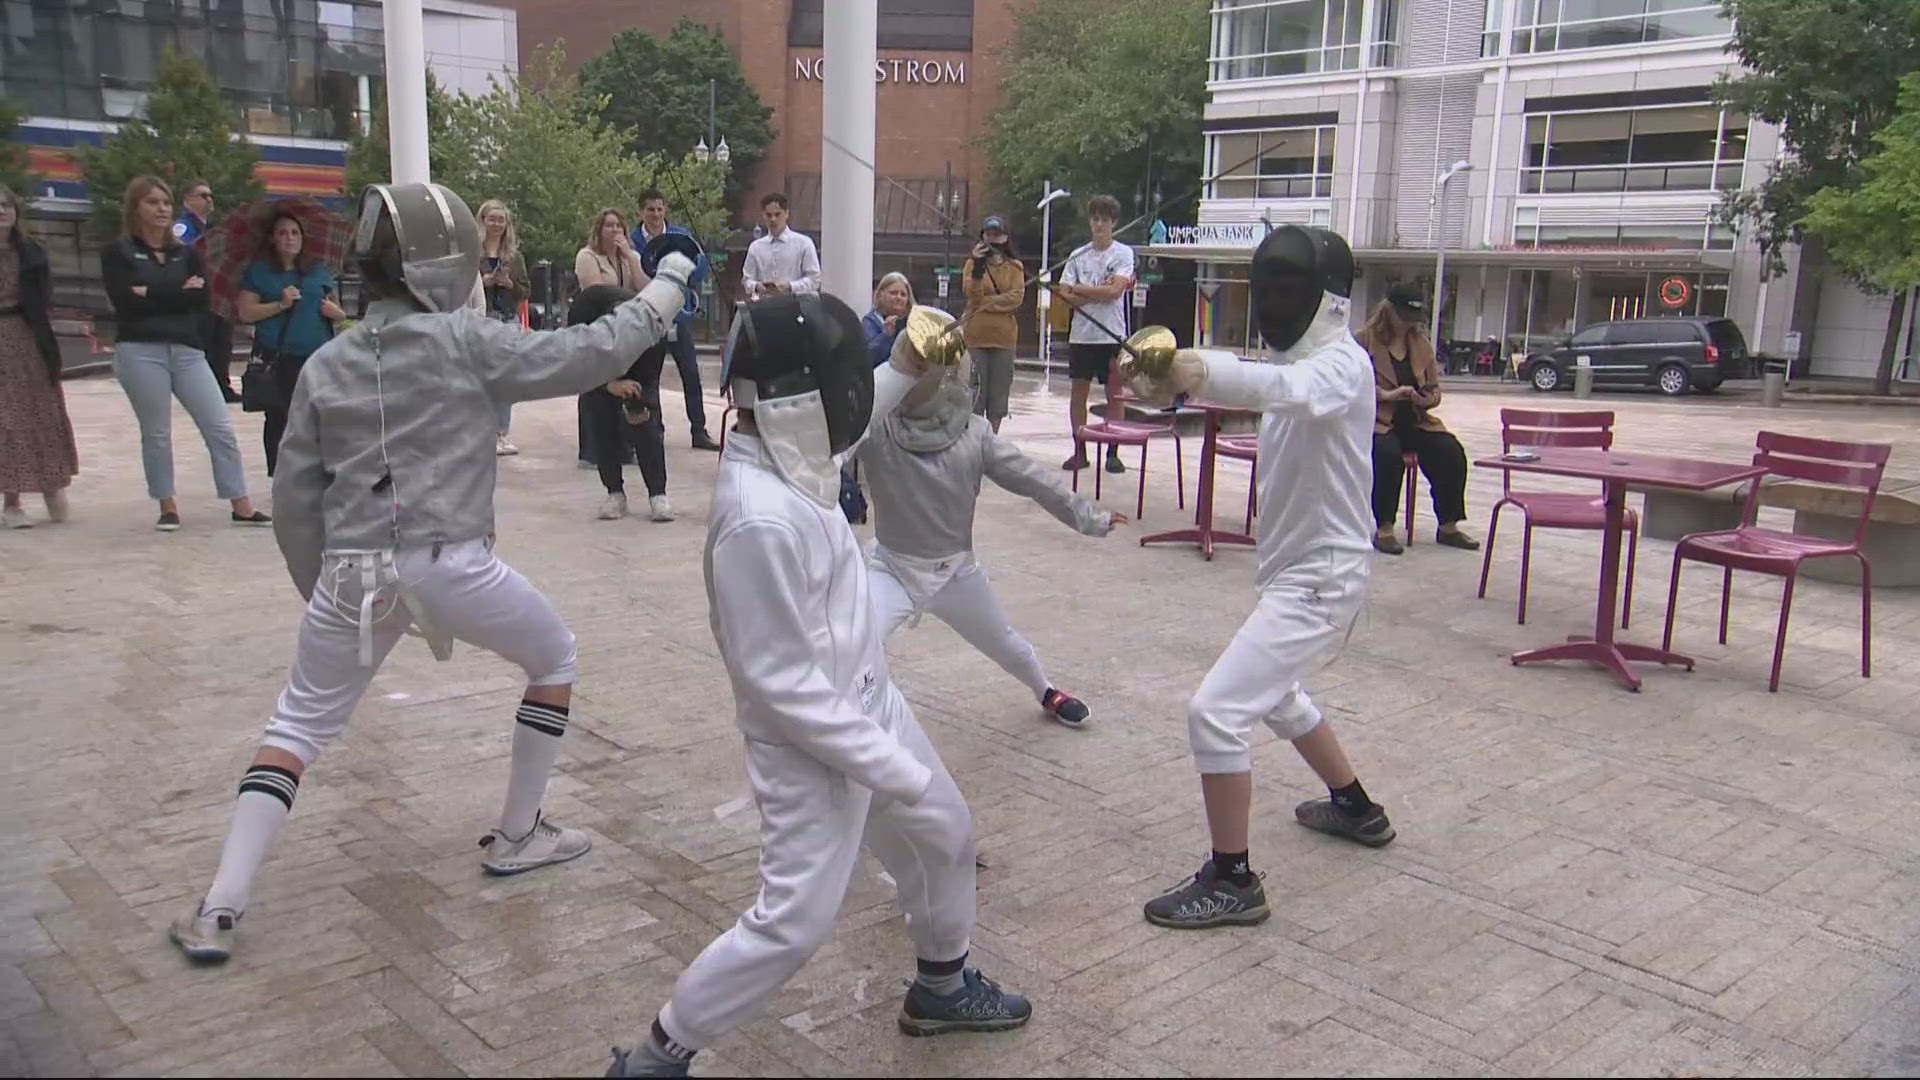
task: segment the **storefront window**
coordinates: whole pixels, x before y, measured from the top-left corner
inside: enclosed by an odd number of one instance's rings
[[[1218,80],[1246,79],[1356,69],[1361,62],[1363,0],[1215,0],[1212,12],[1211,78]]]
[[[1552,345],[1583,327],[1605,320],[1653,318],[1664,316],[1725,316],[1728,310],[1729,278],[1725,272],[1684,269],[1665,270],[1516,269],[1511,272],[1506,325],[1509,350],[1535,351]]]
[[[1210,173],[1221,176],[1212,183],[1208,198],[1331,198],[1335,151],[1335,128],[1331,125],[1318,127],[1219,133],[1209,135]]]
[[[1512,40],[1514,53],[1545,52],[1641,44],[1727,34],[1732,27],[1720,3],[1695,0],[1519,0]]]
[[[139,114],[167,47],[202,59],[247,132],[345,139],[357,124],[364,94],[370,98],[383,76],[381,17],[377,4],[317,0],[201,0],[172,4],[114,5],[47,3],[36,0],[0,0],[0,90],[21,103],[29,114],[89,120],[118,120]]]
[[[1749,117],[1704,104],[1669,108],[1530,115],[1527,121],[1527,160],[1521,176],[1521,192],[1531,194],[1597,193],[1631,191],[1732,190],[1743,184]]]
[[[1244,264],[1202,264],[1197,279],[1196,340],[1208,347],[1246,351],[1257,338],[1252,325],[1250,299]]]

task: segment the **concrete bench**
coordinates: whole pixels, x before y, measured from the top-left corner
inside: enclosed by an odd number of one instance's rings
[[[1674,542],[1688,533],[1732,529],[1740,524],[1749,486],[1743,483],[1701,492],[1679,490],[1665,487],[1629,485],[1629,489],[1645,496],[1641,512],[1641,532],[1645,536]]]

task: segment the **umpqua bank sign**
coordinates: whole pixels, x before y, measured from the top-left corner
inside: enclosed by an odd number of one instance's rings
[[[884,57],[876,60],[874,67],[876,83],[902,83],[924,85],[966,84],[967,79],[967,62],[963,59],[958,61],[901,57]],[[805,81],[821,81],[824,69],[824,56],[806,57],[794,57],[794,79]]]

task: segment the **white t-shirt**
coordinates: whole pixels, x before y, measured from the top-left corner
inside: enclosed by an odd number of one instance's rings
[[[1090,243],[1075,250],[1066,263],[1061,280],[1068,284],[1095,286],[1106,284],[1110,277],[1133,277],[1135,262],[1133,250],[1126,244],[1114,240],[1105,250],[1098,250]],[[1081,316],[1084,312],[1118,334],[1126,335],[1126,293],[1112,300],[1087,302],[1075,310],[1070,329],[1069,342],[1077,344],[1115,344],[1115,338]]]

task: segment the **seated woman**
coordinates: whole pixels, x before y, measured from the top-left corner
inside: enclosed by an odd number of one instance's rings
[[[1372,502],[1377,529],[1373,544],[1377,551],[1398,556],[1405,551],[1395,535],[1400,490],[1404,477],[1404,453],[1414,453],[1428,482],[1438,527],[1436,543],[1473,551],[1481,545],[1461,531],[1458,524],[1466,518],[1465,497],[1468,463],[1461,444],[1431,412],[1442,400],[1435,352],[1423,328],[1427,301],[1418,288],[1403,284],[1394,286],[1355,338],[1371,357],[1375,370],[1377,413],[1372,455],[1374,478]]]

